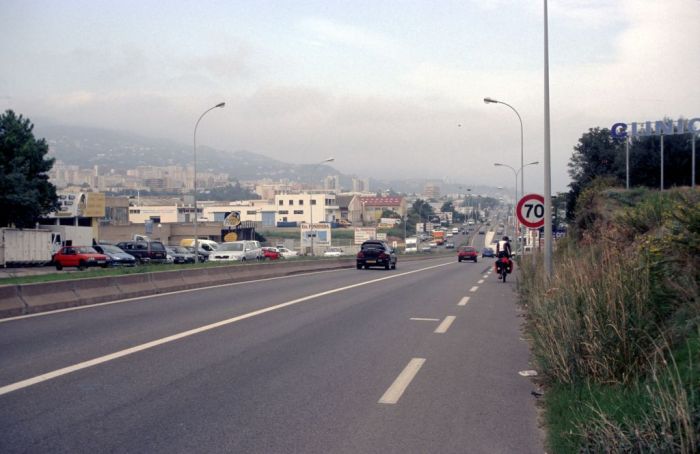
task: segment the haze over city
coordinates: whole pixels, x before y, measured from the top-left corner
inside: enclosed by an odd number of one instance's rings
[[[198,143],[228,151],[247,150],[289,162],[314,163],[334,155],[334,167],[343,173],[388,178],[444,178],[476,184],[513,185],[511,172],[493,166],[494,161],[520,167],[520,131],[516,115],[504,105],[482,103],[486,96],[510,103],[523,118],[525,162],[543,159],[543,18],[541,1],[292,2],[288,1],[174,2],[165,7],[160,2],[48,1],[9,1],[3,2],[0,25],[9,40],[0,49],[0,110],[13,109],[39,125],[44,121],[119,130],[191,144],[194,122],[207,109],[224,100],[226,107],[209,114],[198,130]],[[697,116],[700,99],[698,50],[700,2],[696,0],[563,0],[550,2],[550,67],[552,119],[552,186],[555,191],[567,190],[567,164],[578,138],[591,127],[610,127],[613,123]],[[525,170],[527,190],[542,191],[542,165]]]

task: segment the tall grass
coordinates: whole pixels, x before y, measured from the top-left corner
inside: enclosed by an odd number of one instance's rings
[[[557,245],[552,276],[545,278],[541,261],[522,261],[519,287],[521,302],[527,309],[527,328],[535,360],[548,385],[545,402],[550,433],[550,447],[556,452],[673,452],[688,453],[700,451],[700,367],[700,300],[698,289],[700,250],[700,197],[697,191],[671,191],[662,194],[637,191],[633,193],[598,188],[584,195],[586,209],[593,211],[581,214],[582,221],[576,224],[587,229]]]

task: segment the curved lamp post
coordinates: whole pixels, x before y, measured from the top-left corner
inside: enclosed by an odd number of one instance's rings
[[[523,125],[521,116],[515,108],[509,104],[489,97],[483,99],[484,103],[489,104],[502,104],[510,108],[517,115],[520,125],[520,131],[521,165],[521,169],[525,166],[524,162],[523,143]],[[524,174],[521,178],[521,194],[525,195],[524,194]]]
[[[513,215],[514,215],[514,225],[517,226],[518,224],[517,219],[517,215],[518,191],[518,176],[524,168],[531,165],[535,165],[539,164],[539,161],[533,161],[522,166],[517,170],[511,166],[506,164],[498,163],[494,163],[494,166],[500,167],[504,167],[508,168],[513,171],[515,179],[515,195]],[[517,231],[518,239],[521,235],[520,234],[519,228],[517,228],[518,232]],[[519,240],[515,247],[519,248],[520,242]]]
[[[310,232],[311,238],[311,255],[315,257],[314,246],[314,240],[315,234],[313,218],[313,192],[311,192],[310,197],[309,203],[310,209],[310,216],[311,228]],[[331,157],[319,162],[314,166],[320,166],[328,162],[332,162],[336,159],[333,157]]]
[[[218,108],[222,108],[225,106],[225,102],[221,102],[202,113],[195,125],[193,137],[194,147],[194,175],[193,190],[194,218],[194,245],[195,263],[198,263],[199,257],[198,244],[198,221],[197,198],[197,153],[197,144],[196,140],[197,128],[200,122],[205,115],[212,110]]]

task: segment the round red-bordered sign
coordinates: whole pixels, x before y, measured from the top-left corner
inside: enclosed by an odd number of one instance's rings
[[[520,223],[529,228],[538,228],[544,226],[544,197],[539,194],[529,194],[522,197],[519,201],[516,208],[516,214]]]

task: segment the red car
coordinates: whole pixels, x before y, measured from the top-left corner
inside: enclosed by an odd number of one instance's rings
[[[478,253],[475,247],[469,246],[461,246],[458,251],[458,262],[462,262],[464,260],[472,260],[477,263]]]
[[[55,265],[57,270],[61,270],[64,267],[76,267],[81,270],[91,267],[98,266],[105,268],[109,263],[109,259],[106,255],[98,253],[95,249],[89,246],[64,246],[53,256],[52,260]]]
[[[263,254],[261,258],[263,260],[276,260],[281,258],[281,254],[280,253],[276,248],[272,247],[263,247],[262,250],[262,254]]]

